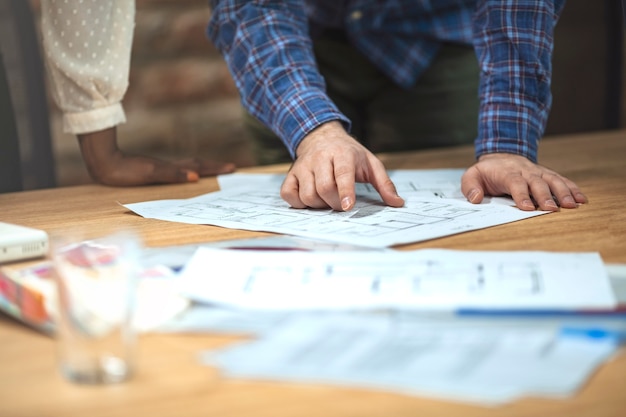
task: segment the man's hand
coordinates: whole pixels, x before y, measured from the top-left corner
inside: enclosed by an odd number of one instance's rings
[[[353,208],[356,199],[355,190],[355,182],[370,183],[378,192],[385,203],[391,206],[400,207],[404,204],[404,200],[398,196],[394,185],[388,176],[382,162],[349,135],[338,121],[334,121],[322,125],[306,136],[297,148],[297,158],[289,171],[281,188],[281,197],[294,208],[331,208],[338,211],[347,211]]]
[[[587,199],[574,182],[549,169],[534,163],[519,155],[501,153],[482,155],[478,162],[469,168],[462,177],[462,192],[471,203],[480,203],[485,195],[497,196],[504,195],[510,195],[521,210],[531,211],[537,208],[548,211],[558,211],[559,207],[574,208],[580,203],[586,203]]]
[[[98,183],[115,186],[132,186],[165,183],[175,183],[194,182],[203,176],[210,176],[232,172],[235,168],[234,164],[211,161],[196,158],[172,162],[168,162],[149,157],[125,155],[117,146],[116,128],[114,127],[102,131],[78,135],[79,142],[84,161],[91,176]]]

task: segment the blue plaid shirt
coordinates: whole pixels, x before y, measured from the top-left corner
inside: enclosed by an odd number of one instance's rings
[[[338,119],[349,127],[350,122],[326,95],[324,81],[316,68],[308,22],[332,28],[343,28],[351,42],[399,86],[410,87],[430,64],[443,42],[473,44],[479,61],[481,77],[478,137],[475,142],[476,155],[499,152],[520,154],[536,162],[538,144],[545,127],[551,103],[550,83],[553,29],[566,0],[285,0],[281,1],[257,0],[211,0],[213,12],[208,28],[208,36],[224,56],[240,92],[245,108],[273,130],[286,144],[292,155],[303,137],[322,123]]]

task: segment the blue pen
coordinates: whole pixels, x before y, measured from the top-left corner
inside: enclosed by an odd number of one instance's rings
[[[532,310],[534,309],[490,309],[466,308],[456,309],[455,314],[459,316],[474,316],[479,317],[484,316],[488,317],[492,316],[511,317],[537,317],[541,318],[548,317],[590,317],[613,318],[623,319],[626,318],[626,310],[623,305],[611,310],[568,310],[546,309]]]
[[[570,337],[578,337],[601,341],[611,341],[617,344],[623,344],[626,340],[626,329],[612,329],[597,327],[587,327],[563,326],[560,330],[560,335]]]

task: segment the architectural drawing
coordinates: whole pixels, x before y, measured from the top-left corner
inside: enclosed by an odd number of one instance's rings
[[[399,193],[405,200],[405,207],[395,208],[384,205],[372,186],[365,184],[357,184],[357,201],[354,208],[347,212],[338,212],[328,209],[292,209],[281,199],[277,188],[279,184],[276,176],[268,177],[267,181],[249,179],[250,175],[243,176],[247,185],[242,185],[232,179],[228,182],[230,188],[185,200],[167,200],[130,204],[124,206],[144,217],[193,224],[205,224],[240,229],[280,233],[317,239],[379,248],[421,241],[502,224],[544,214],[540,211],[525,212],[511,206],[510,200],[485,199],[483,204],[470,204],[460,194],[459,186],[446,177],[439,179],[434,174],[432,179],[422,172],[412,180],[409,173],[394,171],[395,181]],[[454,170],[451,175],[458,175]]]

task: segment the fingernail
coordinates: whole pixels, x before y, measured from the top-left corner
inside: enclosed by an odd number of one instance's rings
[[[352,208],[352,202],[350,198],[351,197],[344,197],[341,202],[342,210],[347,211]]]
[[[583,194],[579,192],[580,193],[576,193],[576,199],[579,201],[588,202],[588,201],[587,197]]]
[[[535,207],[535,205],[531,200],[527,199],[525,200],[523,200],[521,204],[524,207],[526,207],[534,209]]]
[[[468,200],[473,203],[475,202],[479,194],[479,192],[477,189],[473,189],[469,192],[468,196]]]
[[[558,207],[555,201],[551,199],[545,201],[545,206],[551,209],[558,210]]]
[[[186,173],[186,177],[188,182],[195,182],[199,180],[199,174],[193,171],[187,171]]]
[[[570,196],[565,196],[567,197],[564,197],[561,203],[562,205],[571,206],[575,205],[576,204],[574,199]]]

